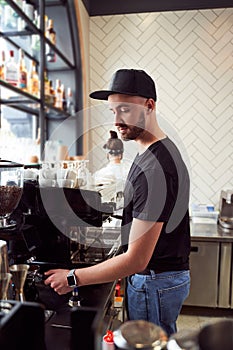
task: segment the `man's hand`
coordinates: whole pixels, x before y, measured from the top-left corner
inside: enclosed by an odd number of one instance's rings
[[[45,276],[48,276],[45,281],[44,280],[45,285],[50,285],[54,290],[56,292],[60,295],[65,294],[72,291],[72,289],[69,285],[68,287],[67,277],[68,272],[69,274],[69,270],[63,269],[52,269],[54,270],[49,270],[44,273]]]

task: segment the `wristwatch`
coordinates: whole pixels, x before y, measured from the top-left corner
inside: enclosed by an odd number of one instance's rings
[[[72,287],[77,287],[78,285],[78,280],[75,274],[75,269],[71,269],[73,270],[70,270],[67,276],[67,281],[69,286]]]

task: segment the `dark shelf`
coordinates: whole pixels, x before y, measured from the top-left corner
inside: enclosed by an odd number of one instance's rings
[[[40,99],[9,84],[2,80],[0,80],[0,86],[1,86],[17,94],[17,96],[7,98],[0,98],[0,103],[3,105],[28,113],[36,115],[39,115],[39,106],[41,102],[41,100]],[[44,107],[47,120],[48,119],[54,119],[58,120],[67,119],[69,116],[69,114],[49,104],[45,103],[44,102]],[[33,104],[38,106],[36,106],[32,107]]]
[[[74,0],[31,0],[41,19],[45,18],[45,15],[54,20],[55,30],[58,34],[56,46],[45,36],[45,22],[41,20],[39,29],[25,14],[15,1],[10,0],[6,2],[25,23],[25,29],[18,31],[14,28],[0,31],[0,37],[4,39],[9,45],[8,46],[16,49],[16,59],[17,57],[17,51],[21,48],[24,52],[26,58],[31,61],[33,60],[37,63],[40,86],[40,99],[7,83],[6,81],[0,80],[0,104],[32,115],[38,116],[36,127],[41,129],[41,157],[43,157],[43,150],[45,143],[49,138],[57,121],[63,121],[71,117],[68,113],[52,106],[45,102],[44,81],[44,72],[46,68],[49,79],[51,79],[55,89],[55,80],[60,79],[63,84],[73,90],[74,101],[76,110],[82,109],[81,69],[77,69],[81,64],[76,14]],[[48,46],[55,54],[56,58],[55,62],[48,62],[46,54]],[[81,140],[75,144],[75,153],[79,154],[82,147]],[[39,44],[34,49],[32,37],[38,36]],[[82,128],[82,123],[80,120],[76,127]],[[76,120],[72,115],[71,119]]]

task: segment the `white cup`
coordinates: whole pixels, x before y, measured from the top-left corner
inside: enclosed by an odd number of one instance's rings
[[[55,187],[56,185],[56,180],[51,179],[39,178],[39,183],[40,187]]]
[[[74,184],[75,184],[73,180],[69,179],[57,179],[57,183],[58,187],[63,188],[74,188]]]

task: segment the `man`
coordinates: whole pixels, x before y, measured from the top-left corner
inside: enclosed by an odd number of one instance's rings
[[[150,76],[142,70],[126,69],[120,69],[113,76],[109,90],[97,91],[90,94],[93,99],[108,100],[110,108],[115,116],[115,124],[123,140],[135,140],[138,145],[138,153],[129,172],[124,192],[124,207],[122,225],[122,243],[126,252],[94,266],[75,270],[75,277],[79,286],[113,281],[127,276],[127,300],[128,316],[130,320],[143,319],[161,326],[169,336],[176,331],[176,321],[183,303],[189,292],[190,282],[189,265],[190,237],[188,203],[189,199],[189,178],[187,170],[178,150],[174,144],[160,128],[156,119],[156,91],[154,82]],[[51,270],[45,273],[49,276],[46,281],[59,295],[70,291],[67,281],[68,270]]]
[[[110,137],[104,145],[103,147],[107,154],[108,164],[95,172],[93,176],[94,178],[94,182],[99,192],[101,193],[103,202],[110,202],[113,198],[116,202],[116,208],[119,209],[123,207],[122,203],[123,199],[123,192],[125,183],[129,169],[123,161],[124,147],[123,142],[119,139],[116,131],[110,130]]]

